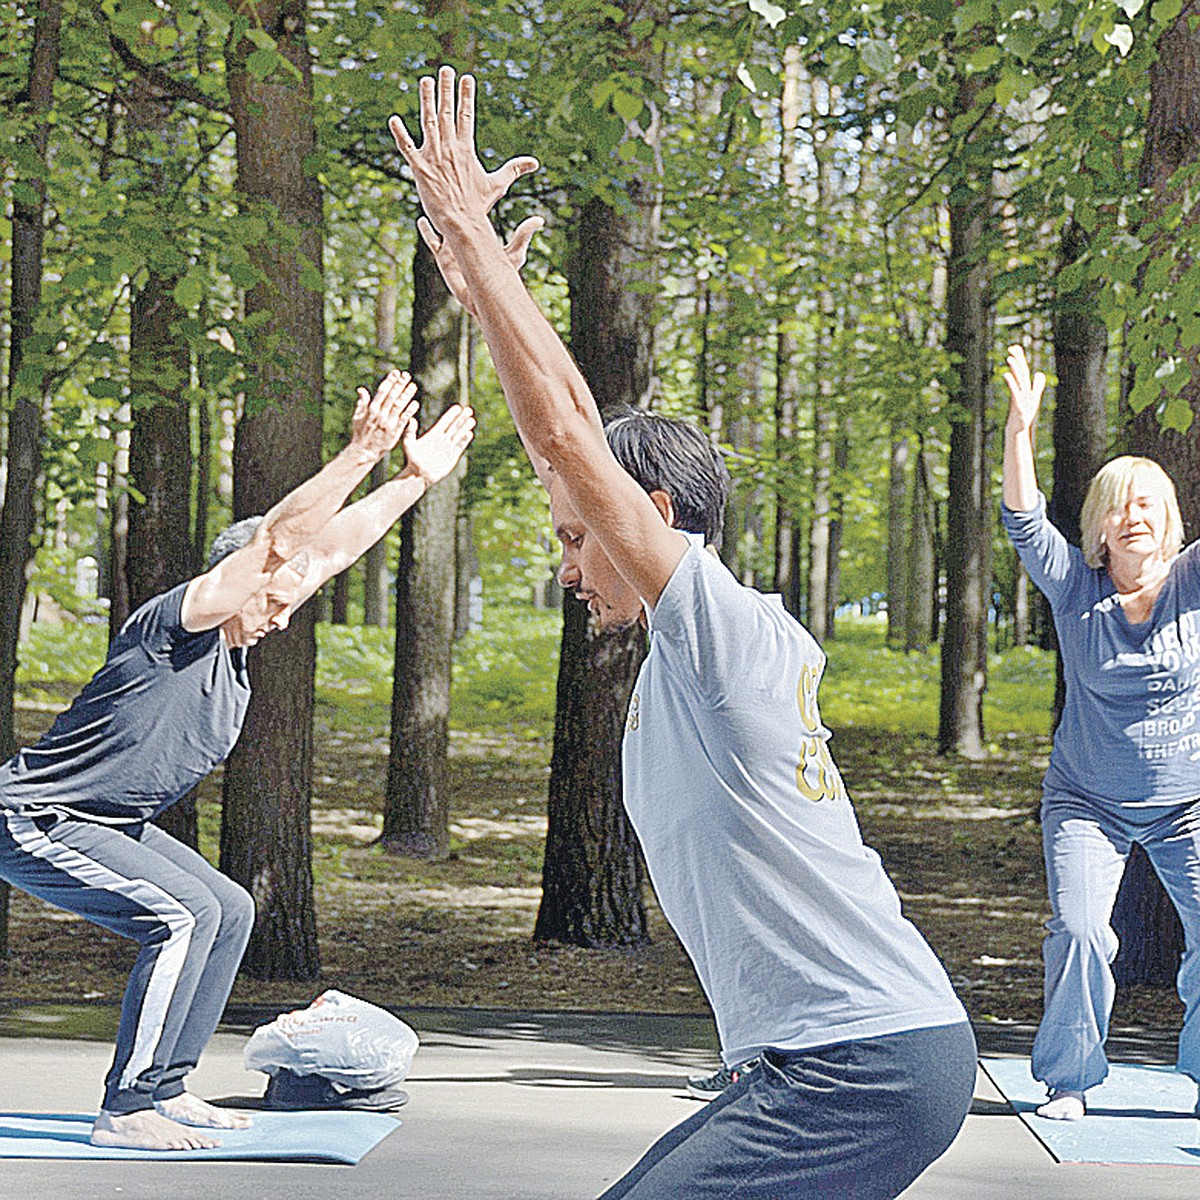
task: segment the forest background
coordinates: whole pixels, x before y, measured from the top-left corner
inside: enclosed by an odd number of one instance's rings
[[[516,442],[484,348],[414,236],[415,199],[384,129],[394,111],[415,127],[417,77],[444,61],[478,74],[485,162],[534,152],[544,167],[497,207],[501,232],[535,211],[548,217],[524,275],[582,366],[605,413],[629,404],[696,419],[727,452],[736,487],[720,552],[744,582],[778,593],[826,647],[848,690],[824,711],[850,728],[838,749],[867,827],[921,925],[990,1015],[1030,1016],[1041,900],[1033,804],[1051,716],[1053,631],[997,526],[998,365],[1005,343],[1022,340],[1053,381],[1037,446],[1052,517],[1073,540],[1085,483],[1103,459],[1125,448],[1156,455],[1175,476],[1190,537],[1200,528],[1195,223],[1200,116],[1200,4],[1193,0],[867,0],[825,4],[426,0],[422,2],[0,2],[5,418],[0,550],[0,756],[45,725],[134,606],[199,570],[212,534],[231,518],[263,511],[345,439],[355,390],[394,363],[414,370],[427,420],[462,399],[482,416],[467,468],[423,500],[392,537],[253,654],[254,699],[243,737],[219,779],[161,819],[255,893],[259,913],[241,984],[280,997],[323,978],[358,979],[386,1003],[502,996],[467,986],[503,942],[494,986],[576,1003],[581,993],[547,987],[545,971],[596,979],[585,1003],[703,1004],[657,914],[620,800],[619,739],[643,637],[593,635],[581,604],[555,591],[545,503]],[[70,966],[38,956],[52,918],[20,901],[4,992],[26,998],[86,973],[100,996],[120,974],[103,939],[72,943]],[[1135,854],[1118,907],[1125,980],[1170,980],[1179,933],[1144,861]],[[464,944],[448,919],[507,886],[524,917]],[[984,705],[1012,670],[1025,702],[1001,715]],[[510,872],[499,884],[471,876],[484,858]],[[1013,973],[998,991],[975,975],[1006,963]],[[927,729],[913,690],[937,694]]]

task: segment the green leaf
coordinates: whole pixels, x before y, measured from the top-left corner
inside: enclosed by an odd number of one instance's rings
[[[281,62],[281,56],[273,49],[257,49],[247,56],[246,63],[246,68],[250,75],[259,81],[266,80]]]
[[[204,286],[200,279],[196,276],[188,274],[184,276],[176,285],[173,292],[174,300],[181,308],[190,309],[200,303],[204,295]]]
[[[644,109],[644,102],[640,96],[627,92],[616,90],[612,97],[612,106],[614,110],[622,119],[628,123],[635,121]]]
[[[320,293],[324,292],[324,277],[322,273],[313,262],[305,260],[300,277],[301,285],[314,292]]]
[[[119,382],[110,378],[100,377],[90,381],[87,386],[87,391],[94,399],[120,399],[123,395],[123,387]]]
[[[782,22],[787,16],[787,11],[768,0],[747,0],[750,10],[760,16],[773,28]]]
[[[876,74],[885,74],[891,70],[895,63],[895,52],[889,43],[879,39],[867,39],[859,44],[859,51],[861,59],[864,65]]]
[[[1193,413],[1190,403],[1182,397],[1173,397],[1164,407],[1160,417],[1160,423],[1162,427],[1182,433],[1186,433],[1193,422]]]
[[[953,22],[956,31],[960,33],[968,33],[980,25],[991,24],[994,16],[993,0],[965,0],[962,4],[958,5],[954,13]]]
[[[244,289],[251,288],[258,284],[262,278],[261,272],[249,262],[240,262],[232,265],[229,273],[231,281],[238,287]]]
[[[1169,24],[1174,22],[1179,16],[1182,10],[1182,0],[1157,0],[1150,8],[1151,19],[1160,24]]]
[[[257,28],[250,28],[246,34],[246,38],[261,50],[268,50],[275,51],[277,43],[275,39],[263,29]]]
[[[755,85],[756,93],[763,95],[775,95],[780,92],[782,85],[776,74],[767,67],[761,64],[751,63],[746,67]]]
[[[978,73],[985,72],[999,61],[1001,54],[1000,47],[994,44],[982,47],[969,58],[967,62],[968,71]]]

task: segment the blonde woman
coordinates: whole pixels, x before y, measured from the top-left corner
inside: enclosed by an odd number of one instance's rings
[[[1052,608],[1066,683],[1064,708],[1043,786],[1042,821],[1047,878],[1053,913],[1044,945],[1046,1007],[1033,1049],[1032,1074],[1048,1086],[1049,1098],[1037,1111],[1044,1117],[1070,1121],[1086,1115],[1086,1092],[1108,1075],[1104,1045],[1115,990],[1110,966],[1119,945],[1109,921],[1131,844],[1142,844],[1182,919],[1187,947],[1177,982],[1186,1015],[1178,1046],[1178,1070],[1200,1081],[1200,724],[1200,548],[1182,548],[1182,525],[1174,486],[1159,464],[1127,455],[1107,463],[1092,480],[1081,514],[1081,549],[1070,545],[1049,521],[1036,478],[1031,434],[1046,382],[1042,373],[1032,374],[1021,346],[1011,346],[1005,376],[1011,398],[1006,428],[1003,475],[1004,523],[1022,561]]]

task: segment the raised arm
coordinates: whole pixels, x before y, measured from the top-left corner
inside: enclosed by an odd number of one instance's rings
[[[1008,348],[1007,367],[1004,377],[1010,393],[1010,403],[1005,431],[1003,469],[1003,497],[1006,507],[1015,512],[1028,512],[1037,507],[1038,489],[1033,442],[1034,426],[1046,383],[1044,373],[1032,374],[1023,348],[1017,344]]]
[[[538,167],[532,156],[514,158],[492,173],[485,172],[475,150],[475,80],[464,75],[456,90],[454,70],[442,66],[436,82],[427,77],[420,80],[422,144],[418,149],[398,116],[388,122],[396,144],[412,170],[425,213],[453,255],[490,350],[516,426],[536,465],[540,458],[560,478],[576,511],[587,515],[588,526],[624,578],[650,603],[655,603],[687,547],[683,535],[669,528],[648,496],[619,465],[606,444],[596,403],[577,366],[526,290],[489,223],[487,213],[515,180]]]
[[[267,585],[276,570],[304,550],[325,527],[374,465],[395,446],[416,411],[416,388],[408,374],[393,370],[386,376],[373,396],[361,387],[352,421],[352,434],[347,446],[317,473],[270,508],[249,543],[191,581],[184,595],[181,617],[184,627],[192,632],[213,628],[240,610],[249,598]]]
[[[473,409],[455,404],[451,406],[425,434],[418,437],[415,418],[410,421],[401,441],[407,462],[402,470],[362,499],[338,512],[308,546],[312,561],[297,602],[301,603],[315,592],[322,584],[348,567],[387,533],[399,518],[433,486],[451,473],[473,438],[475,419]]]
[[[470,315],[479,319],[475,301],[449,243],[436,232],[427,217],[423,216],[417,220],[417,228],[423,240],[431,251],[448,290]],[[524,265],[531,240],[544,223],[541,217],[533,216],[521,222],[508,243],[504,245],[504,254],[518,274]],[[551,473],[548,463],[523,434],[518,424],[517,433],[542,485],[549,491]]]

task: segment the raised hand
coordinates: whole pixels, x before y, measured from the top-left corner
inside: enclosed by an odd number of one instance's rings
[[[466,74],[458,81],[456,106],[455,71],[449,66],[440,67],[436,81],[426,75],[419,84],[422,143],[418,149],[399,116],[391,116],[388,125],[397,147],[411,169],[425,214],[437,229],[443,232],[455,223],[484,218],[516,179],[537,169],[537,160],[530,156],[516,156],[491,173],[486,171],[479,159],[475,144],[475,78]]]
[[[367,457],[377,460],[394,448],[413,418],[417,408],[416,393],[418,388],[406,371],[393,370],[382,380],[373,397],[364,387],[357,390],[358,399],[352,418],[351,444]]]
[[[473,300],[455,255],[444,238],[440,237],[426,216],[418,218],[417,226],[422,238],[433,254],[439,270],[448,289],[454,297],[472,316],[478,317]],[[505,255],[519,273],[525,263],[529,246],[533,237],[544,225],[543,218],[535,216],[521,222],[504,248]]]
[[[455,404],[449,407],[424,435],[417,436],[417,425],[415,419],[410,419],[402,437],[403,447],[407,462],[407,470],[420,476],[428,486],[432,486],[447,476],[457,464],[474,435],[475,417],[472,409]]]
[[[1004,378],[1010,392],[1009,425],[1022,431],[1031,428],[1038,413],[1046,384],[1046,376],[1040,371],[1032,375],[1023,347],[1017,343],[1008,347],[1007,366]]]

